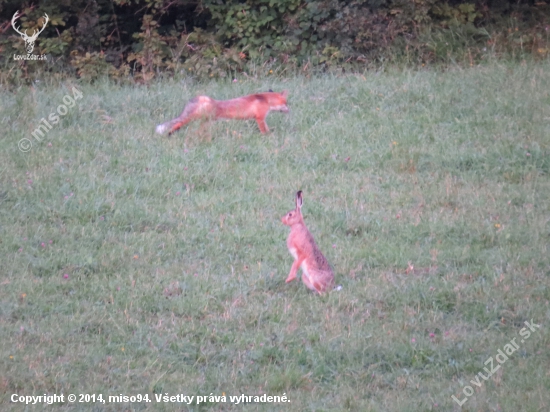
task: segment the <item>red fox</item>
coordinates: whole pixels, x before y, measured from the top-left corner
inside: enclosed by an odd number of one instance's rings
[[[159,135],[168,132],[169,135],[188,123],[193,120],[202,119],[255,119],[262,134],[269,132],[265,119],[270,111],[279,111],[285,113],[289,112],[286,99],[288,93],[286,90],[280,93],[270,91],[268,92],[249,95],[228,100],[215,100],[207,96],[198,96],[190,100],[179,117],[157,126],[156,131]]]

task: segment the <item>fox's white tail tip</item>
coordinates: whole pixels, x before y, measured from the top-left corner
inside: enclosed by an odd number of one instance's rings
[[[342,285],[340,285],[336,286],[333,290],[334,291],[339,291],[343,289]]]
[[[161,134],[161,135],[166,133],[167,131],[167,127],[163,124],[159,124],[161,125],[157,125],[155,130],[157,134]]]

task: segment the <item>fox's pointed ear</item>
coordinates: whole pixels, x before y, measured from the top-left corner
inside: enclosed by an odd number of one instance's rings
[[[281,94],[285,99],[288,95],[288,90],[283,90],[281,93]]]

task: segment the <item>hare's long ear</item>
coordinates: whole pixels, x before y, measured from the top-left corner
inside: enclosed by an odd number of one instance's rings
[[[300,212],[301,214],[301,208],[303,204],[302,192],[301,190],[296,193],[296,210]]]

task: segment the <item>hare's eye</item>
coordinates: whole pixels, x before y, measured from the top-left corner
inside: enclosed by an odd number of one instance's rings
[[[290,217],[292,217],[293,213],[292,215],[292,212],[289,212],[288,215]]]

